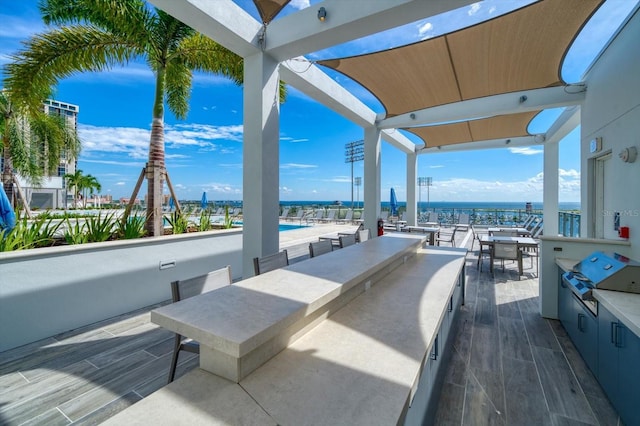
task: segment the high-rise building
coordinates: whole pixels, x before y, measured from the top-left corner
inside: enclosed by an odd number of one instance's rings
[[[38,187],[33,186],[29,181],[18,175],[18,180],[27,200],[30,208],[45,209],[50,209],[63,208],[73,204],[73,193],[65,189],[64,174],[75,174],[77,158],[68,158],[66,153],[62,153],[56,175],[45,175],[42,181],[42,185]],[[77,129],[77,119],[79,111],[79,106],[55,100],[46,100],[43,104],[44,111],[49,114],[63,116],[70,127]]]

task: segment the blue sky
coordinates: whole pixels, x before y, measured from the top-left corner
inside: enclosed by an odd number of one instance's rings
[[[78,74],[62,81],[56,89],[55,99],[80,106],[79,131],[84,145],[77,165],[84,173],[96,176],[102,185],[102,193],[115,197],[129,197],[147,157],[154,81],[150,70],[142,63],[130,63],[125,67],[99,73]],[[195,75],[188,119],[180,122],[167,110],[165,134],[167,170],[180,199],[199,199],[205,190],[209,200],[242,200],[242,89],[220,77],[208,75]],[[363,138],[362,129],[290,87],[288,100],[281,107],[280,200],[351,200],[351,168],[344,160],[344,144]],[[542,201],[543,154],[540,146],[533,147],[419,155],[418,160],[418,175],[434,178],[429,197],[433,201]],[[309,59],[324,59],[380,50],[439,35],[486,19],[531,2],[527,0],[487,0],[449,13],[308,55]],[[564,80],[576,83],[613,31],[636,4],[637,0],[608,0],[584,30],[567,57],[563,70]],[[41,21],[36,0],[0,0],[0,66],[4,66],[21,46],[20,42],[46,29]],[[560,143],[560,201],[579,201],[580,171],[578,127]],[[406,200],[406,155],[382,142],[382,199],[387,200],[390,187],[394,187],[400,201]],[[365,90],[340,74],[331,75],[373,109],[382,112],[382,106]],[[558,111],[550,111],[535,119],[530,128],[531,133],[545,132]],[[288,13],[318,2],[313,0],[293,0],[283,13]],[[257,13],[251,0],[234,0],[255,17]],[[354,164],[354,176],[363,176],[363,163]],[[407,134],[410,139],[419,142],[414,136]],[[144,184],[140,196],[147,190]]]

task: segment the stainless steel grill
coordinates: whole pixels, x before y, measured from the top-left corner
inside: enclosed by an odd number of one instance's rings
[[[590,310],[597,314],[597,306],[593,300],[592,293],[593,289],[601,289],[635,293],[640,293],[640,262],[634,261],[617,253],[609,254],[601,252],[594,252],[574,266],[572,271],[563,274],[563,280],[580,299],[585,301]]]

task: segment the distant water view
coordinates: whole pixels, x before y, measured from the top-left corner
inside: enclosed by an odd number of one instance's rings
[[[487,202],[477,201],[461,202],[431,201],[428,203],[422,200],[419,204],[420,210],[452,210],[461,211],[479,209],[502,210],[525,210],[528,202]],[[339,204],[346,208],[351,208],[351,201],[279,201],[282,206],[335,206]],[[564,211],[580,211],[580,202],[559,202],[559,210]],[[534,210],[542,210],[543,206],[542,202],[531,202],[531,208]],[[391,208],[389,201],[383,200],[381,206],[383,210]],[[358,202],[354,201],[354,208],[362,208],[363,202]],[[398,202],[398,207],[402,209],[406,208],[406,202]]]

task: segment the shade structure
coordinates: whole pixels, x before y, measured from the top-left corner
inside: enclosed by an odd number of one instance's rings
[[[0,185],[0,234],[5,230],[9,231],[15,227],[16,222],[16,218],[15,213],[7,196],[2,185]]]
[[[603,0],[542,0],[512,12],[461,30],[401,47],[359,56],[318,61],[322,65],[332,68],[350,77],[371,91],[382,103],[389,117],[440,105],[506,93],[557,86],[565,84],[561,76],[561,66],[565,55],[572,42],[586,22],[603,2]]]
[[[254,3],[260,14],[262,21],[267,24],[272,21],[275,16],[291,1],[289,0],[254,0]]]
[[[463,143],[525,136],[529,136],[528,126],[531,121],[540,111],[532,111],[523,113],[504,115],[481,119],[438,125],[410,128],[403,129],[420,137],[425,143],[426,148],[458,144]]]
[[[398,204],[396,194],[394,188],[390,188],[390,203],[391,215],[393,216],[397,216],[397,212]]]
[[[201,205],[202,209],[206,209],[208,203],[207,196],[206,192],[203,192],[201,200]]]

